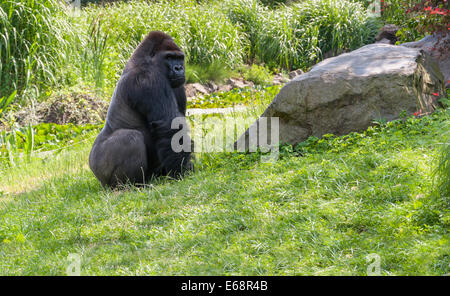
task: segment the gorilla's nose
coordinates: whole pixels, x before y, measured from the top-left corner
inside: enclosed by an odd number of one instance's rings
[[[181,72],[183,72],[183,66],[181,65],[175,65],[174,67],[174,71],[178,73]]]

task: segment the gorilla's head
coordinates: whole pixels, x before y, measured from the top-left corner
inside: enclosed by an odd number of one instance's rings
[[[158,64],[159,69],[168,80],[172,88],[176,88],[184,84],[185,80],[184,54],[176,45],[171,39],[165,39],[161,45],[159,50],[153,55],[152,60],[154,64]]]
[[[154,31],[150,33],[138,47],[129,61],[134,65],[128,68],[141,67],[146,67],[152,71],[158,71],[160,75],[168,80],[172,88],[177,88],[184,84],[185,80],[185,68],[184,63],[185,55],[169,35],[159,31]]]

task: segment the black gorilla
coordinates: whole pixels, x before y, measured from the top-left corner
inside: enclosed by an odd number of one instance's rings
[[[187,133],[187,125],[185,117],[186,107],[184,59],[184,54],[169,36],[163,32],[155,31],[150,33],[137,47],[127,64],[115,89],[108,111],[104,127],[94,142],[89,158],[89,164],[91,169],[103,186],[115,187],[120,184],[128,182],[135,184],[143,183],[153,176],[168,175],[174,177],[180,176],[183,172],[192,168],[190,160],[190,139]],[[172,149],[172,139],[175,134],[182,137],[175,143],[181,145],[183,149]],[[179,124],[171,128],[172,122],[175,117]],[[189,141],[189,149],[185,147]]]

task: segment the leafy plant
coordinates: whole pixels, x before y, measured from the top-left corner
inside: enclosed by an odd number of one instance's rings
[[[224,81],[226,78],[230,77],[232,72],[228,66],[220,62],[214,62],[209,64],[201,65],[190,64],[186,65],[186,83],[195,83],[197,82],[202,83],[206,83],[212,81],[219,83]]]
[[[0,5],[0,97],[11,93],[15,90],[19,90],[19,93],[25,92],[34,85],[43,86],[54,85],[57,80],[55,76],[64,56],[65,47],[64,32],[67,28],[67,22],[58,0],[38,0],[34,1],[26,0],[1,0]]]
[[[396,24],[401,27],[397,34],[400,43],[417,40],[428,34],[439,33],[446,33],[448,30],[448,24],[450,20],[450,13],[449,13],[447,0],[403,0],[399,1],[395,0],[384,0],[382,7],[382,18],[388,23]]]
[[[274,11],[270,11],[264,20],[257,43],[256,54],[260,61],[265,63],[271,68],[281,67],[287,69],[307,68],[321,59],[322,55],[330,51],[337,53],[357,48],[372,41],[377,31],[376,23],[369,17],[366,11],[360,4],[345,0],[332,1],[328,0],[306,0],[288,7],[284,7]]]
[[[266,67],[255,64],[254,64],[250,67],[248,67],[244,68],[243,72],[243,76],[246,80],[254,82],[254,83],[259,85],[263,85],[271,83],[273,79],[273,75],[271,73]]]
[[[17,90],[14,90],[11,95],[7,97],[4,97],[0,98],[0,119],[2,115],[2,114],[8,107],[13,101],[16,96],[17,92]]]
[[[234,89],[228,92],[224,92],[214,93],[207,95],[194,97],[192,100],[188,101],[188,108],[219,108],[232,107],[238,105],[246,105],[267,104],[271,102],[281,88],[281,86],[277,85],[255,89],[250,89],[246,88],[242,89]]]
[[[102,128],[102,125],[96,125],[88,124],[81,126],[77,126],[72,124],[62,125],[46,123],[42,123],[35,126],[28,125],[27,127],[15,128],[8,132],[2,131],[0,135],[0,164],[5,163],[14,166],[16,162],[25,156],[27,161],[31,160],[33,152],[38,152],[54,150],[59,151],[68,145],[84,140],[84,137],[93,131],[97,131]]]

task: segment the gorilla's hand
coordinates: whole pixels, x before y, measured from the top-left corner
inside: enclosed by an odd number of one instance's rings
[[[162,120],[158,120],[156,121],[152,121],[150,124],[150,131],[153,138],[157,140],[163,138],[169,139],[179,130],[177,129],[172,129],[171,126],[171,122],[166,121]]]

